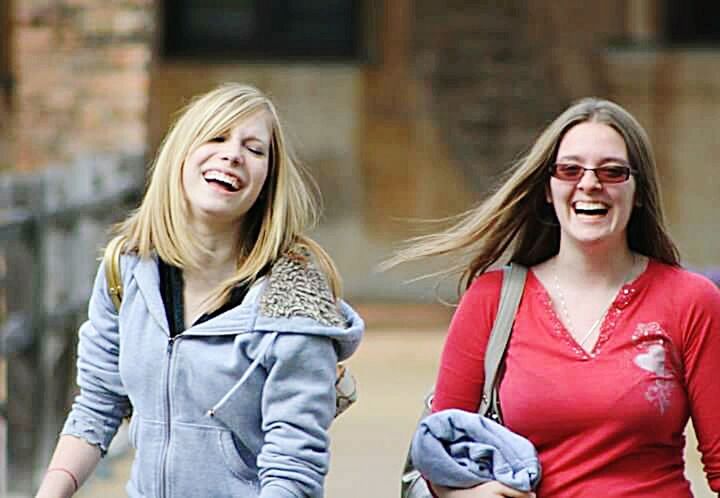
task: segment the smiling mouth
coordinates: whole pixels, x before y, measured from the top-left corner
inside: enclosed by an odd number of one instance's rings
[[[208,184],[214,185],[219,187],[226,192],[238,192],[242,186],[242,183],[239,178],[216,170],[210,170],[203,173],[203,177]]]
[[[572,204],[573,209],[576,214],[590,216],[604,216],[609,212],[609,208],[606,204],[599,202],[590,202],[578,201]]]

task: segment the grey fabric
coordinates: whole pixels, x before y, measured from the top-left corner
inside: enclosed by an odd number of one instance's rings
[[[412,459],[416,467],[424,477],[434,484],[455,488],[470,488],[488,481],[498,481],[515,489],[526,492],[535,488],[539,482],[541,475],[540,465],[535,448],[531,442],[488,418],[477,414],[454,409],[450,409],[433,414],[423,420],[415,434],[411,448]]]

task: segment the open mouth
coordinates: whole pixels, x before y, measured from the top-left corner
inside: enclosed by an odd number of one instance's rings
[[[216,170],[209,170],[203,173],[203,177],[207,183],[218,187],[227,192],[238,192],[242,186],[242,183],[239,178]]]
[[[574,212],[579,215],[594,216],[604,216],[609,212],[609,208],[606,204],[599,202],[594,202],[576,201],[573,205]]]

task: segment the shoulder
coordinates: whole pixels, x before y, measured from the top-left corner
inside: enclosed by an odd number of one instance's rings
[[[707,332],[715,332],[719,330],[720,324],[720,289],[708,278],[698,273],[685,269],[668,265],[653,261],[648,268],[647,272],[651,278],[649,285],[651,289],[647,306],[663,308],[677,323],[678,327],[688,344],[698,341],[707,336]]]
[[[720,302],[720,290],[716,284],[707,277],[699,273],[686,269],[669,265],[655,261],[651,261],[647,270],[656,285],[660,285],[666,290],[671,291],[674,298],[687,304],[698,303],[716,303]]]
[[[503,270],[494,270],[481,274],[475,278],[462,296],[453,317],[451,324],[452,329],[469,327],[474,330],[480,327],[484,328],[486,324],[491,324],[497,312],[502,284],[503,276]]]
[[[134,251],[127,248],[127,242],[126,237],[119,235],[112,238],[105,247],[102,254],[100,267],[102,272],[107,278],[112,279],[112,275],[108,275],[108,273],[117,272],[117,276],[126,282],[133,270],[141,260],[140,256]]]
[[[120,257],[120,262],[121,274],[123,275],[123,279],[129,278],[135,268],[142,260],[140,256],[135,253],[123,253]],[[157,261],[154,259],[150,259],[151,263],[157,264]]]
[[[465,292],[462,297],[461,303],[464,302],[492,301],[496,304],[498,303],[503,280],[503,270],[493,270],[484,273],[475,278]]]
[[[326,276],[320,269],[308,248],[302,244],[297,244],[284,253],[271,267],[267,282],[260,298],[260,311],[263,315],[274,318],[291,318],[298,317],[311,318],[326,326],[342,326],[346,323],[341,313]]]
[[[104,251],[100,257],[95,278],[94,292],[107,292],[108,287],[119,284],[126,285],[132,277],[135,268],[142,259],[135,253],[114,253],[110,251]],[[116,283],[116,279],[120,279]]]

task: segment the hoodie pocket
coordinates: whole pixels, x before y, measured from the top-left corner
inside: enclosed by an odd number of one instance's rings
[[[227,431],[208,426],[175,422],[173,426],[172,443],[168,450],[168,491],[167,496],[184,497],[232,498],[237,497],[255,497],[259,495],[259,485],[254,468],[254,457],[240,454],[235,448],[231,434]]]
[[[218,436],[224,462],[229,471],[236,477],[245,481],[257,482],[258,478],[256,462],[256,457],[231,431],[219,431]]]

